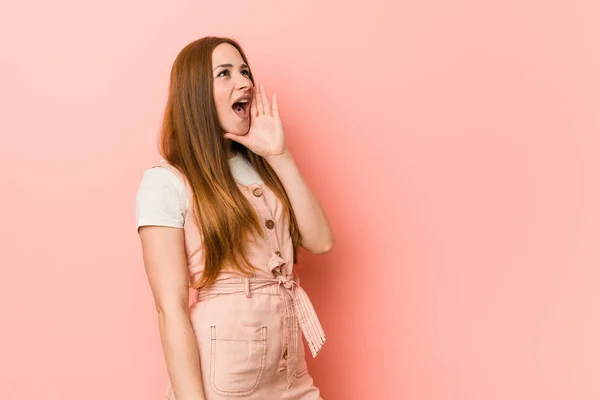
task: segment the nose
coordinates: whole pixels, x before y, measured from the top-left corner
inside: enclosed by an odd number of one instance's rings
[[[242,73],[238,73],[234,76],[236,76],[236,80],[235,85],[238,90],[246,90],[251,88],[252,87],[252,83],[249,76],[243,75]]]

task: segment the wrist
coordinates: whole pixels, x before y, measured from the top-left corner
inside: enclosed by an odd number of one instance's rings
[[[271,164],[285,162],[292,159],[292,155],[286,147],[283,152],[275,155],[271,155],[266,157],[265,158],[266,161]]]

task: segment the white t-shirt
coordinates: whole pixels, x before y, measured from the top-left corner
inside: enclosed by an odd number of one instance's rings
[[[167,168],[149,168],[144,171],[136,197],[136,212],[137,228],[146,225],[156,225],[182,228],[189,205],[184,183],[176,174]],[[246,185],[255,183],[259,184],[263,183],[259,175],[249,162],[239,154],[228,160],[235,180],[240,183]]]

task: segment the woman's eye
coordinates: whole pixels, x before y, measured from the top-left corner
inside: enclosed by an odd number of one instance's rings
[[[219,77],[224,76],[228,76],[229,74],[229,70],[223,70],[216,76]],[[250,75],[250,71],[248,70],[242,70],[241,73],[243,75],[248,76]]]

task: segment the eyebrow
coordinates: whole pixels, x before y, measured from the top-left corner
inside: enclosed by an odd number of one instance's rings
[[[234,66],[231,64],[221,64],[223,65],[219,65],[213,69],[213,71],[217,69],[217,68],[224,67],[232,68]],[[249,68],[246,64],[242,64],[241,67],[242,68]]]

